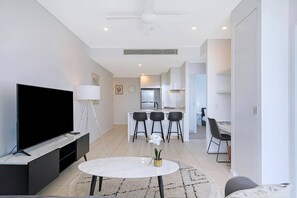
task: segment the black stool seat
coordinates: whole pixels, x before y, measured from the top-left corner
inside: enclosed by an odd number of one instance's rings
[[[136,140],[137,138],[137,134],[140,133],[145,133],[146,138],[148,137],[147,134],[146,122],[145,122],[147,119],[147,113],[145,112],[134,112],[133,115],[133,119],[136,120],[135,128],[133,138],[133,143],[135,138]],[[144,127],[144,131],[138,131],[138,124],[140,121],[143,122]]]
[[[156,133],[161,133],[163,141],[165,142],[164,134],[163,133],[162,120],[164,120],[164,113],[162,112],[151,112],[150,115],[150,120],[152,120],[153,121],[152,126],[151,134]],[[154,131],[154,122],[156,121],[160,123],[160,125],[161,131]]]
[[[178,135],[178,140],[180,135],[181,137],[182,142],[184,141],[183,138],[182,132],[180,124],[181,119],[182,121],[183,116],[182,112],[170,112],[168,116],[169,124],[167,136],[168,141],[169,143],[170,139],[171,133],[177,133]],[[172,129],[172,123],[175,122],[176,122],[177,131],[173,132]]]

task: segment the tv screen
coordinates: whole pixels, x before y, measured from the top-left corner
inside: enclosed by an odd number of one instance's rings
[[[73,92],[69,91],[28,85],[17,84],[17,150],[20,151],[24,149],[45,141],[66,133],[73,131]]]

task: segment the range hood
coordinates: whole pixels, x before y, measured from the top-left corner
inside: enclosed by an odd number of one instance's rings
[[[169,89],[169,91],[174,92],[178,92],[185,91],[185,88],[171,88],[173,89]]]

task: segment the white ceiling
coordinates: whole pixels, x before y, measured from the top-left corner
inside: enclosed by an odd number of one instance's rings
[[[199,48],[206,39],[211,39],[230,38],[230,16],[231,12],[241,0],[155,0],[154,10],[156,14],[178,14],[186,16],[170,16],[162,18],[157,18],[152,24],[145,24],[140,19],[108,20],[104,17],[118,15],[122,16],[131,15],[142,15],[144,8],[144,0],[37,0],[44,7],[76,35],[91,48],[90,57],[104,67],[113,73],[115,77],[137,77],[143,73],[146,75],[155,75],[167,71],[169,67],[175,67],[180,66],[184,61],[195,62],[201,62]],[[179,55],[123,55],[123,49],[161,49],[171,48],[179,49]],[[222,26],[227,26],[228,30],[222,30]],[[103,30],[106,26],[109,30],[107,31]],[[143,67],[137,67],[140,62]],[[192,30],[193,25],[198,29]]]

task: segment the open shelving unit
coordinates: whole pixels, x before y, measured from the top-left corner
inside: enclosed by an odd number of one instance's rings
[[[218,72],[217,71],[217,75],[223,75],[230,76],[231,74],[231,68],[223,70],[222,70]]]
[[[219,94],[231,94],[231,90],[229,89],[220,89],[222,90],[217,90],[216,93]]]
[[[76,161],[76,142],[73,142],[61,148],[60,149],[60,155],[59,159],[60,165],[60,172],[61,172],[67,168],[69,166]]]
[[[220,80],[220,85],[223,84],[223,86],[221,86],[221,87],[217,89],[216,93],[219,94],[231,94],[231,84],[228,83],[228,80],[230,83],[231,78],[230,80],[231,74],[231,68],[227,68],[229,69],[226,69],[219,71],[216,73],[217,75],[218,80]]]

